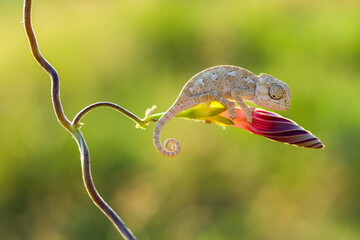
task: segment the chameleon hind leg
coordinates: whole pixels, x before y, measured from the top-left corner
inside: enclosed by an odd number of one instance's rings
[[[229,113],[231,119],[235,119],[236,117],[235,103],[228,100],[218,95],[216,92],[210,91],[211,92],[206,92],[201,94],[190,96],[191,102],[195,105],[206,102],[216,101],[218,102],[225,107],[226,107]]]

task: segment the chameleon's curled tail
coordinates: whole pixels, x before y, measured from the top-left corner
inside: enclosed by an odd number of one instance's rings
[[[164,147],[162,146],[160,140],[158,144],[155,144],[156,147],[159,152],[165,156],[169,157],[173,157],[177,155],[180,151],[181,147],[180,143],[175,139],[173,138],[168,138],[164,143]]]
[[[155,127],[154,132],[153,138],[154,144],[158,151],[165,156],[169,157],[173,157],[177,155],[180,151],[181,147],[179,142],[176,139],[172,138],[166,140],[164,144],[164,147],[162,146],[160,138],[161,132],[164,126],[170,119],[174,117],[177,113],[176,113],[170,109],[168,112],[167,112],[160,118]]]

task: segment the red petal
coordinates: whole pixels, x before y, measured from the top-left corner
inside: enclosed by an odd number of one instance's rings
[[[324,146],[319,139],[310,132],[306,130],[293,121],[289,119],[285,118],[278,114],[260,109],[255,109],[253,113],[253,120],[252,124],[248,123],[245,116],[243,112],[240,108],[236,108],[237,115],[236,119],[231,120],[235,125],[228,125],[244,129],[255,134],[263,136],[272,140],[285,143],[302,147],[311,148],[324,148]],[[220,115],[226,118],[230,119],[228,112],[226,111],[220,114]]]

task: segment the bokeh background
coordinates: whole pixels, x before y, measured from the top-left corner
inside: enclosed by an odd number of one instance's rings
[[[175,136],[182,145],[182,153],[175,158],[165,158],[154,149],[152,141],[153,124],[146,130],[135,129],[135,123],[111,109],[98,109],[82,119],[85,125],[82,129],[90,149],[95,184],[102,195],[119,214],[139,239],[190,239],[203,240],[238,239],[296,239],[317,240],[360,239],[360,3],[356,0],[327,1],[311,0],[212,1],[116,0],[97,1],[93,0],[33,0],[33,22],[42,53],[57,69],[61,78],[61,96],[66,115],[72,119],[79,110],[91,103],[103,100],[116,102],[143,118],[145,110],[155,104],[160,112],[164,111],[172,104],[182,87],[191,76],[208,67],[221,64],[230,64],[244,67],[257,74],[268,73],[288,83],[292,90],[292,107],[282,115],[294,120],[320,138],[326,146],[325,150],[304,149],[270,141],[242,130],[177,119],[172,120],[164,129],[162,139]],[[83,186],[78,149],[73,139],[57,122],[50,101],[50,81],[48,76],[32,58],[22,26],[22,1],[0,0],[0,238],[8,240],[37,239],[122,239],[109,221],[91,202]]]

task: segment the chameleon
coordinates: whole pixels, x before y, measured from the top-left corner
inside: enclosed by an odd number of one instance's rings
[[[156,149],[162,154],[168,157],[176,156],[180,151],[180,143],[175,139],[171,138],[166,140],[163,148],[160,138],[161,132],[166,123],[181,112],[202,103],[216,101],[223,105],[228,111],[231,119],[236,119],[235,101],[245,114],[247,122],[252,123],[252,113],[255,108],[247,105],[244,101],[249,101],[258,106],[272,110],[277,110],[281,111],[286,110],[290,107],[291,101],[291,96],[290,89],[287,84],[268,74],[262,73],[258,76],[243,68],[230,65],[219,65],[203,70],[192,77],[184,86],[175,102],[173,104],[158,121],[154,129],[153,140]]]

